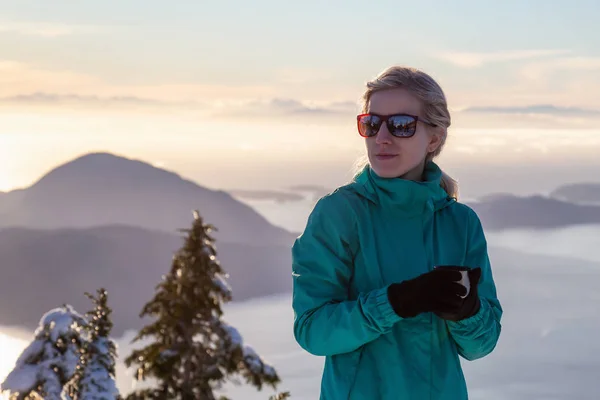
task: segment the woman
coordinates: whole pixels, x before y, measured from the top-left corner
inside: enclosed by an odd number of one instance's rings
[[[391,67],[368,84],[364,96],[364,113],[358,116],[358,132],[365,138],[368,162],[350,183],[321,198],[310,215],[305,230],[293,245],[293,287],[294,335],[301,347],[312,354],[326,357],[321,386],[321,400],[427,399],[448,400],[468,399],[467,390],[459,358],[474,360],[486,356],[495,348],[500,334],[502,309],[497,297],[482,226],[474,211],[457,201],[457,184],[432,161],[442,151],[451,121],[445,96],[439,85],[428,74],[411,68]],[[442,265],[469,267],[470,291],[456,282],[462,278],[459,272],[433,268]]]

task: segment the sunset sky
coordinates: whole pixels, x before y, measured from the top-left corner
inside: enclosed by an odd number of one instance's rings
[[[331,2],[231,1],[92,1],[0,1],[0,191],[28,186],[51,168],[90,151],[109,151],[172,169],[207,186],[222,188],[280,188],[303,182],[332,186],[344,179],[364,147],[355,130],[354,119],[364,83],[389,65],[402,64],[421,68],[435,77],[446,91],[454,117],[449,142],[441,162],[452,172],[473,183],[485,180],[468,174],[477,165],[492,169],[503,165],[541,172],[545,166],[564,173],[563,180],[592,179],[598,175],[600,147],[600,4],[596,1],[417,1]],[[550,179],[534,189],[551,187]]]

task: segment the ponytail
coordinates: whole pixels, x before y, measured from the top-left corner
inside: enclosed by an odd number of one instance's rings
[[[440,185],[449,196],[457,200],[458,200],[459,190],[458,182],[451,177],[449,175],[442,171],[442,173]]]

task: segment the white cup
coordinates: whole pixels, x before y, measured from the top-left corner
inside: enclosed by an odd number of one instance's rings
[[[466,270],[464,271],[460,271],[462,276],[461,280],[457,282],[462,285],[466,288],[467,292],[464,296],[461,296],[461,298],[463,298],[467,297],[470,291],[470,281],[468,272],[470,272]]]

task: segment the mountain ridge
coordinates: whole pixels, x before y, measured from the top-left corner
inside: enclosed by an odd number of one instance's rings
[[[0,196],[0,227],[27,227],[39,229],[82,228],[119,223],[155,230],[174,232],[188,224],[193,210],[199,210],[205,220],[218,228],[215,236],[228,242],[290,244],[294,239],[294,235],[282,228],[274,225],[250,206],[236,199],[225,191],[206,188],[173,172],[156,167],[146,162],[102,152],[96,152],[83,155],[53,168],[29,187],[12,191]]]
[[[515,228],[525,228],[548,229],[577,225],[595,223],[600,223],[600,206],[594,205],[582,205],[542,195],[535,195],[524,197],[502,193],[495,195],[488,195],[481,201],[465,203],[477,213],[486,229],[495,230],[501,230]]]
[[[583,204],[600,204],[600,182],[581,182],[579,183],[566,184],[560,186],[551,192],[550,196],[567,201]]]

